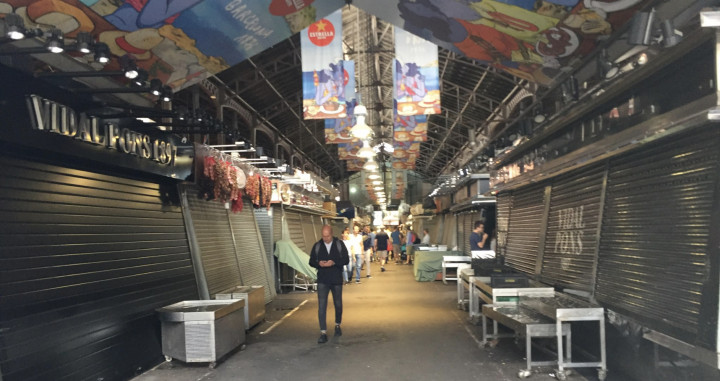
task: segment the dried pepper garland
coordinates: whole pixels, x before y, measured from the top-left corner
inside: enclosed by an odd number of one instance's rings
[[[263,195],[262,206],[267,206],[269,210],[271,205],[272,189],[272,184],[271,180],[267,177],[262,177],[262,191]]]

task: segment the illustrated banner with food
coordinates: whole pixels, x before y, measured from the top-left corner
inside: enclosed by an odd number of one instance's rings
[[[420,148],[420,142],[403,142],[395,140],[393,146],[394,150],[393,153],[393,157],[394,161],[403,162],[408,162],[414,164],[419,154]],[[404,169],[403,167],[398,169]]]
[[[365,161],[361,159],[356,159],[354,160],[350,160],[346,161],[347,171],[352,172],[358,171],[362,171]]]
[[[338,155],[340,160],[356,160],[361,159],[357,154],[359,150],[363,147],[363,142],[359,139],[354,139],[344,143],[338,144]]]
[[[315,119],[338,118],[347,116],[345,87],[350,77],[344,67],[342,47],[342,17],[341,10],[339,10],[312,24],[301,32],[303,100],[303,115],[305,119]]]
[[[407,174],[406,170],[393,169],[392,174],[392,187],[391,194],[393,199],[404,199],[407,181]]]
[[[345,111],[339,114],[333,119],[325,119],[325,140],[326,144],[334,144],[347,143],[351,138],[350,129],[355,125],[356,121],[354,114],[354,109],[357,104],[357,97],[355,91],[355,74],[354,61],[347,61],[342,61],[343,68],[346,73],[344,81],[345,89]]]
[[[401,116],[406,116],[436,114],[440,114],[440,98],[438,60],[438,47],[434,44],[396,27],[395,32],[395,51],[396,57],[393,69],[394,81],[394,97],[396,101],[396,112]]]
[[[400,142],[423,142],[427,141],[427,136],[428,124],[426,115],[410,116],[403,116],[395,113],[394,122],[394,127],[393,125],[394,132],[393,136],[395,141]]]

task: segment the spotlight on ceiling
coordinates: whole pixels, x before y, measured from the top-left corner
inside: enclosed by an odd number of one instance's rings
[[[148,72],[143,69],[137,69],[137,76],[133,79],[132,80],[132,84],[136,86],[144,86],[146,81],[148,80]]]
[[[160,96],[162,91],[162,85],[163,87],[162,81],[156,78],[155,78],[151,80],[149,85],[151,94],[156,96]]]
[[[98,43],[94,45],[94,60],[99,63],[104,64],[108,63],[110,59],[109,57],[110,55],[109,47],[104,43]]]
[[[25,33],[24,22],[21,16],[13,13],[5,14],[6,32],[6,36],[13,40],[19,40],[25,38]]]
[[[598,66],[598,70],[603,77],[607,79],[613,78],[615,76],[619,73],[619,67],[609,60],[607,50],[603,49],[601,54],[602,55],[598,56],[597,62]]]
[[[75,48],[80,52],[84,54],[88,54],[91,53],[91,49],[93,42],[93,38],[91,34],[86,32],[79,32],[76,38],[76,44]]]
[[[121,67],[125,74],[125,77],[132,80],[138,77],[140,73],[135,61],[130,55],[125,55],[119,58],[119,63]]]
[[[57,54],[61,53],[65,50],[64,43],[64,38],[61,30],[56,28],[52,28],[49,32],[47,36],[47,41],[45,46],[49,52]]]
[[[171,87],[166,85],[163,85],[161,93],[161,97],[162,101],[166,102],[170,102],[172,98],[173,92]]]

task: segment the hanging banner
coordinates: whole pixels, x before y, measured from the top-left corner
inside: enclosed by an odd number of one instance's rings
[[[310,119],[340,118],[346,116],[345,93],[345,84],[349,81],[349,76],[343,67],[342,36],[342,12],[339,10],[312,24],[301,32],[303,100],[303,118]]]
[[[363,159],[357,156],[358,151],[363,147],[363,142],[359,139],[353,139],[348,142],[339,144],[338,145],[338,155],[340,160],[352,160]]]
[[[404,199],[407,181],[407,173],[405,170],[393,169],[392,174],[393,181],[392,182],[391,199]]]
[[[393,169],[400,170],[413,170],[416,168],[416,164],[413,162],[408,162],[403,160],[393,159],[392,166]]]
[[[359,159],[355,159],[351,160],[347,160],[346,163],[347,171],[352,172],[362,171],[365,160]]]
[[[436,45],[399,28],[395,28],[395,65],[393,66],[394,92],[397,113],[402,116],[440,114],[440,99],[438,57],[438,49]]]
[[[395,141],[393,147],[394,147],[393,156],[394,161],[398,161],[412,163],[414,164],[416,160],[419,155],[420,147],[420,142],[401,142]]]
[[[394,140],[398,142],[423,142],[427,141],[427,132],[428,124],[426,115],[410,116],[402,116],[396,113],[395,112],[394,123]]]
[[[355,124],[354,108],[357,104],[357,98],[355,92],[355,78],[354,61],[342,61],[345,74],[344,88],[345,87],[346,110],[334,119],[325,119],[325,138],[326,144],[335,144],[346,143],[351,139],[350,130]]]

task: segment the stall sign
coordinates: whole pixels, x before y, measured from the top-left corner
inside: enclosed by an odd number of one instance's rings
[[[89,116],[84,113],[77,113],[71,108],[36,95],[30,95],[27,100],[33,129],[65,136],[86,143],[101,146],[127,154],[154,161],[162,165],[173,166],[177,155],[177,147],[168,138],[153,138],[146,134],[133,131],[127,128],[121,128],[117,125],[109,122],[103,122],[100,118]]]

